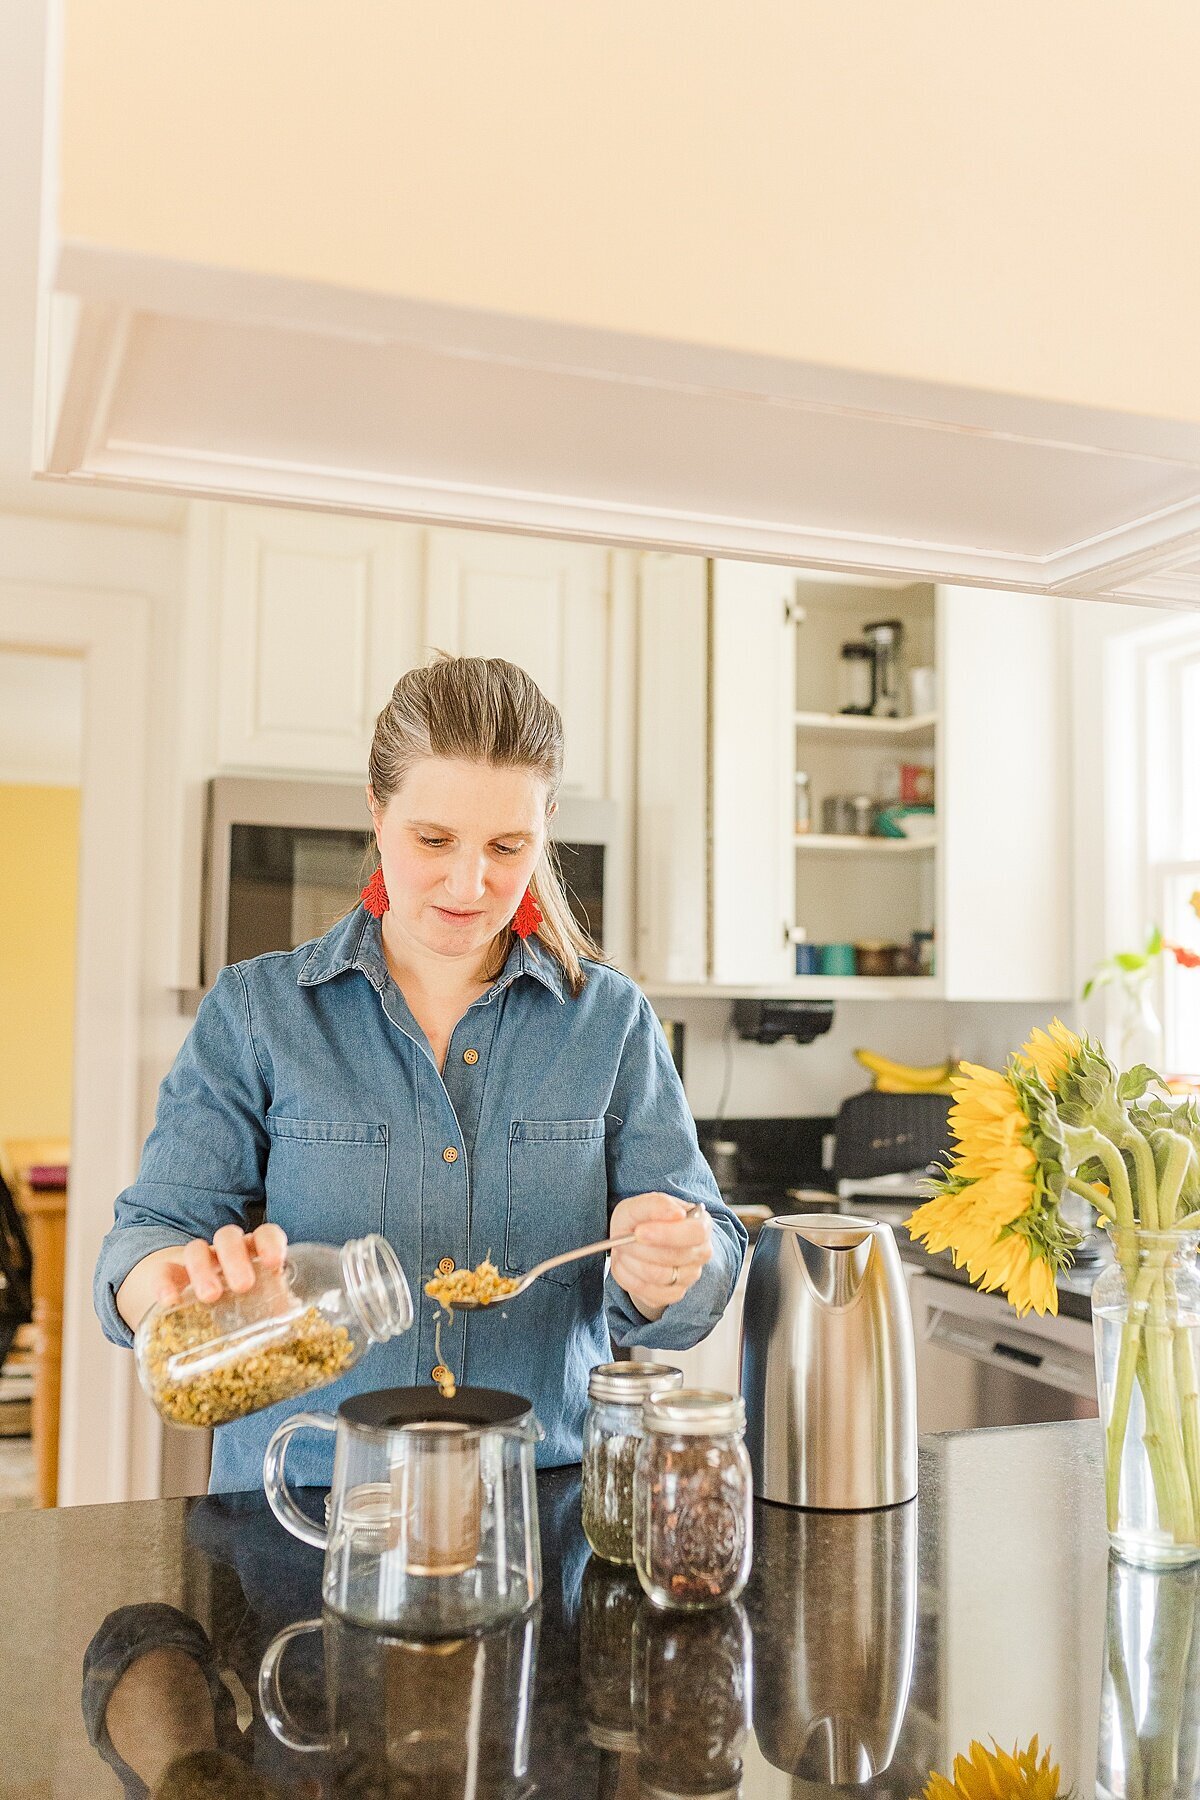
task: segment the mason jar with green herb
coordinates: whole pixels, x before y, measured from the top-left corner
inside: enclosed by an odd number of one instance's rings
[[[683,1387],[683,1372],[677,1366],[656,1362],[632,1361],[597,1365],[590,1373],[583,1435],[582,1522],[586,1538],[594,1553],[610,1563],[633,1565],[633,1468],[643,1433],[642,1408],[653,1394]]]

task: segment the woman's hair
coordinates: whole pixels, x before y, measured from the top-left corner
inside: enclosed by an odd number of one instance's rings
[[[434,662],[404,673],[377,719],[369,760],[369,779],[378,807],[386,806],[415,762],[434,757],[530,770],[546,782],[548,804],[555,799],[561,780],[563,757],[562,717],[524,670],[503,659],[454,656],[439,651]],[[565,893],[555,854],[548,840],[529,884],[544,917],[537,935],[562,968],[572,993],[577,994],[586,981],[580,958],[604,961],[601,951],[575,919]],[[491,980],[500,975],[512,947],[511,926],[497,935],[486,972]]]

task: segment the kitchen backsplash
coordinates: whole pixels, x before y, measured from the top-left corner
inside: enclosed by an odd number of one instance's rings
[[[999,1066],[1035,1025],[1045,1024],[1052,1010],[1041,1004],[978,1004],[922,1002],[839,1002],[831,1031],[806,1047],[787,1039],[770,1047],[742,1041],[730,1030],[731,1003],[715,1000],[656,1000],[650,995],[661,1017],[684,1024],[684,1084],[693,1113],[701,1118],[795,1118],[833,1115],[843,1099],[870,1086],[870,1077],[853,1058],[854,1048],[866,1047],[904,1062],[930,1065],[948,1055]],[[1065,1005],[1057,1010],[1068,1024],[1077,1023],[1074,1006]]]

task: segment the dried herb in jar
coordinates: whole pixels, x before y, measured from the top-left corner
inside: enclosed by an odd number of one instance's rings
[[[650,1489],[650,1540],[649,1565],[658,1584],[668,1587],[673,1598],[682,1604],[713,1601],[731,1589],[740,1571],[745,1547],[746,1526],[743,1476],[736,1458],[715,1443],[701,1442],[660,1449]]]
[[[639,1434],[597,1437],[587,1447],[583,1468],[581,1499],[582,1523],[588,1541],[595,1553],[611,1562],[630,1565],[633,1559],[633,1491],[634,1469],[641,1438]]]
[[[743,1440],[745,1414],[742,1400],[713,1390],[685,1390],[653,1398],[644,1409],[645,1438],[636,1464],[634,1502],[634,1552],[639,1579],[652,1602],[663,1608],[700,1609],[724,1604],[739,1595],[749,1574],[752,1476]]]
[[[355,1360],[355,1347],[345,1326],[330,1323],[315,1306],[300,1314],[253,1330],[218,1353],[215,1348],[222,1336],[210,1307],[198,1302],[166,1309],[150,1322],[144,1353],[144,1366],[157,1409],[169,1423],[212,1428],[332,1381]]]

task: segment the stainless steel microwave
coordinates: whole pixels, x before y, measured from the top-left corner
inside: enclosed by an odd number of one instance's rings
[[[354,907],[371,865],[371,828],[363,784],[282,777],[220,776],[208,783],[202,962],[202,986],[210,988],[222,966],[270,951],[291,949],[323,933]],[[560,800],[551,831],[572,910],[604,948],[605,904],[611,884],[618,811],[613,802],[567,797]]]

